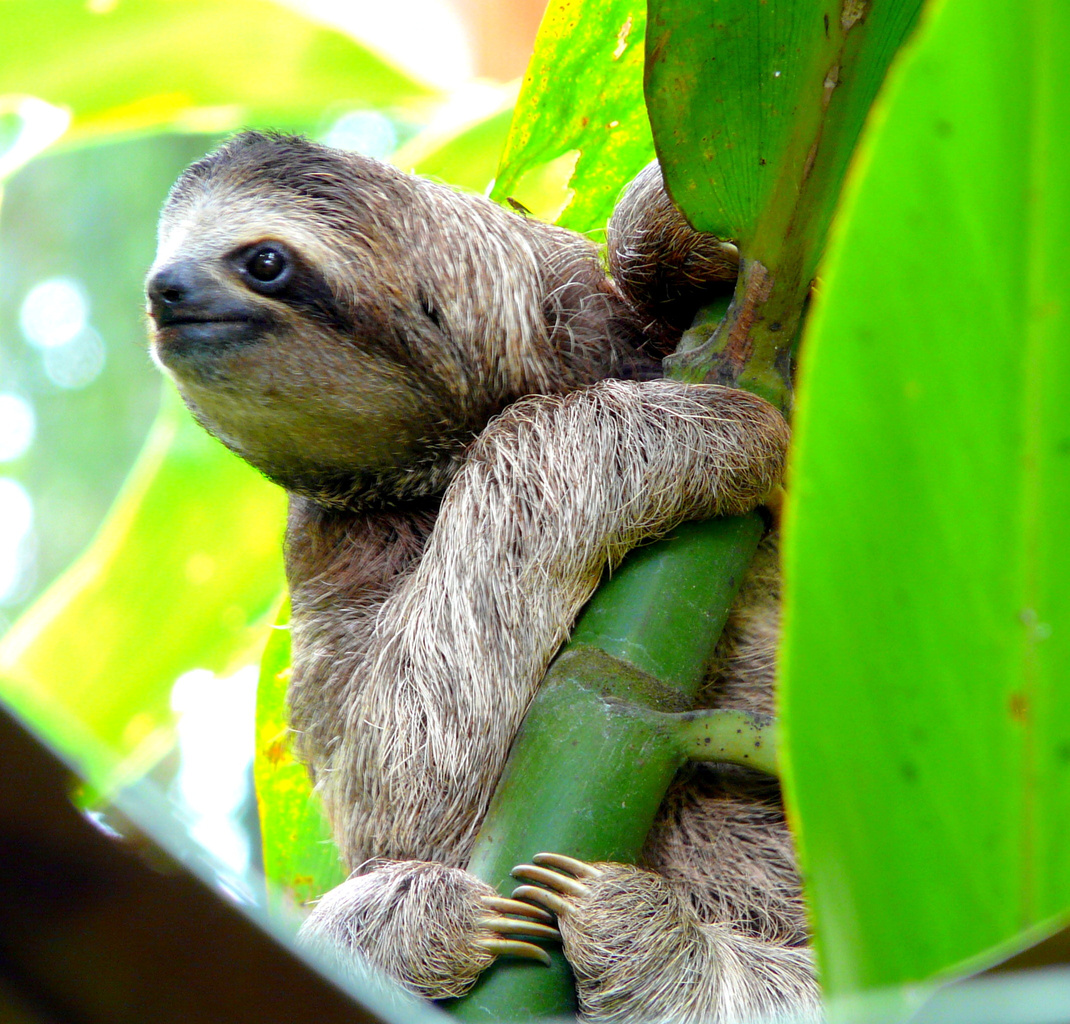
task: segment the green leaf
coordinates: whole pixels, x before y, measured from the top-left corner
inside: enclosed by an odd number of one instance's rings
[[[740,247],[740,270],[733,299],[725,319],[706,340],[685,341],[668,363],[679,379],[748,388],[785,410],[790,407],[790,360],[843,177],[865,118],[892,56],[915,22],[921,0],[886,0],[873,6],[866,0],[818,5],[724,0],[697,6],[683,0],[652,0],[646,89],[652,125],[669,193],[697,229],[735,240]]]
[[[317,796],[313,793],[306,767],[294,759],[285,697],[290,675],[289,604],[282,609],[264,651],[257,694],[257,715],[254,772],[263,841],[264,872],[269,882],[269,903],[277,908],[280,895],[293,904],[304,904],[344,881],[346,876]]]
[[[744,247],[755,237],[759,224],[794,207],[801,187],[809,187],[813,194],[806,199],[823,207],[827,226],[855,140],[892,56],[917,16],[921,0],[898,0],[807,3],[760,3],[720,0],[704,5],[683,0],[652,0],[648,33],[647,94],[659,154],[663,156],[674,199],[698,229],[741,241]],[[817,189],[808,179],[819,178]]]
[[[279,552],[283,507],[282,493],[197,428],[170,390],[150,438],[102,530],[86,552],[7,633],[0,644],[0,694],[61,752],[76,761],[83,776],[94,785],[107,788],[118,760],[133,758],[124,771],[142,769],[167,748],[171,739],[170,690],[177,676],[196,667],[222,672],[242,657],[254,661],[283,584]],[[93,738],[93,750],[80,749],[82,732]]]
[[[345,35],[264,0],[115,0],[111,2],[8,0],[0,6],[0,33],[5,41],[4,61],[0,64],[0,94],[29,94],[70,111],[73,118],[67,140],[79,141],[109,134],[169,127],[179,130],[220,132],[244,125],[304,129],[320,120],[325,110],[394,105],[429,95],[428,90]]]
[[[1070,54],[1070,7],[1052,1],[1023,6],[1008,0],[948,0],[938,6],[892,79],[858,167],[805,348],[785,557],[788,599],[783,704],[788,789],[813,907],[824,984],[831,995],[929,978],[1070,907],[1070,849],[1065,840],[1066,807],[1070,806],[1070,588],[1070,345],[1070,273],[1064,252],[1070,230],[1070,94],[1062,83]]]
[[[603,232],[620,189],[654,156],[642,88],[644,49],[645,7],[639,0],[552,0],[544,17],[518,102],[512,127],[492,195],[500,200],[512,197],[540,216],[546,215],[577,231]]]

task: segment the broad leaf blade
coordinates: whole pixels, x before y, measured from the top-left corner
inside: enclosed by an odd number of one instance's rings
[[[754,3],[749,0],[721,0],[709,5],[679,0],[651,0],[648,34],[647,95],[659,153],[663,157],[673,196],[698,229],[749,243],[761,222],[776,219],[778,234],[790,224],[790,212],[809,177],[822,179],[809,201],[825,209],[816,238],[819,247],[855,140],[893,54],[915,20],[921,0],[884,0],[878,3]]]
[[[84,752],[69,748],[70,733],[47,715],[48,706],[58,706],[113,757],[91,756],[84,767],[90,782],[105,786],[115,761],[136,753],[142,767],[170,743],[170,690],[177,676],[195,667],[224,671],[244,651],[252,661],[283,583],[278,548],[282,532],[282,494],[200,430],[170,394],[135,469],[98,537],[69,571],[17,622],[0,643],[2,695],[67,756],[80,757]]]
[[[648,86],[651,119],[667,127],[658,148],[680,166],[673,195],[700,228],[725,237],[740,238],[751,231],[766,207],[786,160],[795,165],[809,125],[799,115],[808,112],[810,86],[821,65],[829,65],[835,47],[831,39],[813,27],[820,24],[824,11],[811,4],[757,4],[732,0],[710,4],[671,0],[650,3]]]
[[[537,215],[556,214],[566,204],[558,222],[579,231],[603,231],[620,189],[654,156],[642,88],[644,52],[645,7],[635,0],[552,0],[544,17],[518,102],[493,194],[496,199],[513,198],[531,207]],[[533,190],[541,197],[547,186],[538,178],[543,169],[552,180],[550,188],[556,195],[556,209],[539,209],[527,193],[535,179],[540,187]]]
[[[1064,692],[1070,673],[1070,408],[1064,399],[1070,384],[1070,277],[1063,252],[1070,228],[1070,96],[1060,83],[1070,54],[1070,10],[1052,2],[1023,7],[1006,0],[945,0],[895,74],[852,190],[805,349],[786,561],[789,600],[783,690],[789,793],[801,831],[802,867],[810,886],[824,982],[831,995],[914,981],[945,971],[1070,906],[1070,850],[1065,841],[1066,808],[1070,805],[1070,713]]]
[[[742,261],[733,299],[723,321],[705,338],[687,339],[668,364],[679,379],[741,387],[758,393],[784,410],[790,406],[789,363],[849,158],[890,59],[913,26],[921,0],[808,4],[720,0],[699,7],[681,0],[652,0],[646,90],[654,134],[669,192],[695,228],[737,241]]]

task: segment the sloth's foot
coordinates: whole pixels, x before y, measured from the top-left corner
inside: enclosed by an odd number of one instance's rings
[[[550,967],[551,961],[549,955],[542,947],[527,941],[507,938],[507,936],[524,936],[561,941],[561,935],[553,925],[554,919],[551,913],[528,902],[496,896],[481,896],[481,902],[487,913],[476,922],[487,934],[481,934],[474,939],[475,944],[495,955],[507,955],[537,960]]]
[[[552,853],[541,853],[534,856],[532,865],[519,865],[510,873],[516,878],[539,883],[539,886],[521,885],[514,892],[514,903],[526,899],[558,916],[568,916],[573,910],[570,899],[587,899],[591,894],[591,888],[583,881],[602,878],[606,872],[600,867],[574,858]]]
[[[627,865],[608,863],[589,864],[566,856],[545,853],[534,856],[535,864],[518,866],[511,873],[524,883],[514,891],[514,898],[526,900],[555,913],[565,952],[575,974],[580,1005],[585,1019],[600,1021],[714,1020],[710,973],[717,961],[708,937],[694,913],[663,877]]]
[[[436,999],[462,996],[497,956],[518,956],[549,963],[548,953],[528,938],[560,940],[549,913],[531,904],[499,897],[492,888],[462,870],[428,862],[385,862],[333,889],[322,898],[300,931],[300,939],[321,951],[344,972],[357,972],[362,961],[373,964],[419,995]]]
[[[689,903],[662,876],[614,862],[590,864],[556,854],[538,854],[533,865],[520,865],[512,874],[525,883],[513,892],[516,898],[528,900],[556,915],[565,953],[576,976],[579,1001],[584,1019],[605,1024],[622,1022],[649,1024],[736,1024],[743,1021],[806,1021],[815,1024],[823,1019],[810,949],[767,942],[742,934],[725,925],[702,924]]]

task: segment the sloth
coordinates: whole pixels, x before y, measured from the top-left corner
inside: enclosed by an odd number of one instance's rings
[[[534,939],[560,941],[575,974],[581,1013],[591,1021],[734,1021],[819,1016],[819,1002],[794,856],[776,780],[733,765],[695,765],[681,772],[665,798],[638,865],[586,864],[558,850],[519,870],[522,898],[504,898],[464,869],[515,733],[546,669],[604,572],[634,546],[663,535],[685,520],[743,513],[761,504],[780,481],[789,432],[778,411],[748,392],[660,379],[660,361],[706,290],[735,276],[735,248],[692,230],[671,204],[655,164],[627,190],[609,228],[609,274],[589,239],[356,154],[277,134],[243,133],[186,170],[172,189],[160,219],[158,254],[146,280],[153,353],[202,427],[289,492],[285,561],[292,602],[293,669],[288,697],[295,748],[310,770],[351,877],[321,899],[302,931],[305,941],[328,951],[343,970],[370,961],[419,994],[436,1000],[462,995],[499,955],[547,956]],[[697,705],[771,712],[779,588],[775,537],[769,536],[743,585]]]

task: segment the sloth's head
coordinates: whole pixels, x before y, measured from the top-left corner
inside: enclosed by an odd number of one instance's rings
[[[384,164],[292,137],[245,133],[186,170],[171,191],[160,221],[158,254],[146,280],[154,357],[174,381],[200,424],[278,483],[330,505],[404,500],[441,490],[465,445],[497,410],[526,392],[562,390],[613,371],[606,340],[576,330],[581,319],[605,321],[607,304],[616,302],[592,247],[576,236],[518,217],[482,199],[404,174]]]

